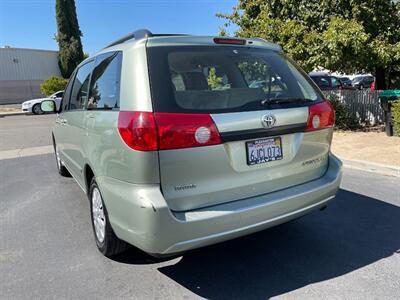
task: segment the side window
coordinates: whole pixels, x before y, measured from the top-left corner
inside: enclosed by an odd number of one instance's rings
[[[71,75],[71,76],[69,81],[66,87],[65,92],[63,96],[62,103],[62,111],[64,111],[68,110],[69,103],[72,87],[73,84],[76,71]]]
[[[341,86],[341,84],[339,80],[335,77],[331,77],[332,88],[333,87],[337,87]]]
[[[173,84],[174,90],[177,91],[185,91],[185,86],[182,74],[180,74],[175,72],[171,72],[171,80]]]
[[[330,87],[329,79],[326,77],[312,77],[313,79],[321,89],[322,88]]]
[[[119,108],[120,79],[121,75],[122,52],[114,52],[100,55],[96,58],[95,66],[93,70],[90,87],[89,99],[87,109],[112,109]]]
[[[92,61],[85,64],[78,69],[75,77],[73,85],[70,99],[69,110],[78,110],[83,109],[87,101],[88,91],[88,87],[93,64],[93,61]]]
[[[58,98],[64,97],[63,96],[64,92],[58,92],[58,94],[57,92],[55,96]]]

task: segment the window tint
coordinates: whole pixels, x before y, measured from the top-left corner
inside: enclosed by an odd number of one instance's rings
[[[76,110],[83,109],[87,100],[90,76],[93,64],[93,60],[80,67],[77,71],[74,81],[72,89],[69,107],[69,110]]]
[[[313,76],[312,78],[315,83],[321,88],[325,88],[330,87],[330,85],[329,78],[327,77]]]
[[[341,84],[339,80],[335,77],[331,77],[332,87],[337,87],[341,86]]]
[[[64,92],[59,92],[55,94],[55,98],[56,97],[58,98],[63,97]]]
[[[264,100],[278,101],[290,98],[296,99],[300,102],[304,100],[319,101],[321,97],[301,71],[289,60],[282,54],[272,51],[257,49],[236,49],[229,47],[183,47],[150,47],[148,51],[151,87],[152,96],[155,110],[162,112],[185,112],[210,113],[259,110],[265,110]]]
[[[65,90],[65,94],[63,95],[62,104],[62,111],[68,110],[69,103],[72,87],[73,84],[76,71],[75,70],[71,76],[69,81],[67,85]]]
[[[88,105],[88,109],[113,109],[119,107],[119,101],[120,79],[122,56],[122,52],[113,52],[97,56],[91,80],[90,91]]]
[[[367,84],[371,84],[374,80],[374,77],[370,76],[366,77],[366,80],[365,80]]]
[[[287,90],[286,84],[281,80],[282,78],[273,71],[270,65],[269,65],[264,61],[256,59],[252,61],[244,61],[238,63],[238,67],[242,74],[249,88],[262,88],[266,92],[270,91],[273,92],[282,92]]]

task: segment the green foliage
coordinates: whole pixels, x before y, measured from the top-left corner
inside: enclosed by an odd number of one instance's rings
[[[284,51],[296,61],[307,71],[320,66],[336,71],[348,73],[367,72],[376,73],[380,76],[385,76],[388,70],[400,64],[400,1],[386,0],[361,0],[357,1],[337,0],[239,0],[238,4],[230,14],[217,14],[217,16],[227,20],[225,27],[235,23],[239,28],[234,35],[242,37],[260,37],[279,44],[283,47]],[[378,74],[378,69],[384,71]]]
[[[208,86],[213,90],[217,89],[221,89],[223,87],[222,80],[223,82],[223,78],[222,77],[218,77],[216,73],[216,69],[213,67],[211,68],[210,68],[208,77],[207,78]]]
[[[68,81],[65,79],[60,77],[54,76],[47,78],[40,86],[40,89],[43,94],[47,96],[49,96],[54,93],[61,90],[64,90],[66,86]]]
[[[82,34],[79,28],[76,12],[75,1],[73,0],[56,0],[56,10],[57,32],[56,39],[59,45],[59,67],[64,78],[69,78],[76,66],[84,59],[84,55],[82,47],[81,38]]]
[[[335,111],[335,127],[336,129],[347,130],[354,130],[360,128],[360,124],[355,116],[351,115],[348,109],[339,99],[336,95],[332,94],[328,96],[328,99],[332,105]]]
[[[391,109],[392,114],[394,131],[397,136],[400,136],[400,99],[396,100],[398,101],[393,102]]]

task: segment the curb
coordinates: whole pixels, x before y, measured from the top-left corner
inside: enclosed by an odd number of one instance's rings
[[[343,163],[344,167],[375,173],[388,176],[400,177],[400,167],[395,166],[369,162],[368,161],[358,160],[352,160],[340,158],[340,159]]]
[[[28,113],[24,112],[0,112],[0,117],[12,116],[25,115]]]

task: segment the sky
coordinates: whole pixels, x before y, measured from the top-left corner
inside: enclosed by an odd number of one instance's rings
[[[228,13],[232,11],[232,7],[237,4],[238,0],[96,0],[75,0],[79,24],[83,35],[82,40],[84,52],[92,54],[104,47],[111,42],[137,29],[146,28],[155,33],[184,33],[198,35],[216,35],[225,21],[215,16],[217,12]],[[19,48],[26,48],[58,50],[58,46],[54,38],[56,33],[55,6],[55,0],[0,0],[0,47],[9,46]]]

